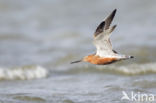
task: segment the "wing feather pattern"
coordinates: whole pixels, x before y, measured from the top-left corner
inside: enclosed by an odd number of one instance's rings
[[[116,28],[116,25],[115,25],[111,27],[110,26],[113,19],[116,13],[116,8],[105,20],[100,23],[96,30],[94,34],[94,42],[93,40],[95,47],[96,45],[97,50],[96,55],[97,55],[101,57],[112,56],[116,54],[113,52],[111,43],[109,37],[110,37],[110,33]]]

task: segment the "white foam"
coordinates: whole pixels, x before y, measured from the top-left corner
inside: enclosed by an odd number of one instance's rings
[[[141,74],[145,74],[154,73],[152,74],[156,73],[156,63],[148,63],[146,64],[134,64],[119,66],[108,66],[110,67],[104,69],[107,69],[109,72],[109,70],[117,73],[121,73],[127,75],[134,75]],[[98,68],[101,69],[103,68]]]
[[[40,66],[22,66],[24,67],[10,68],[0,68],[0,80],[17,80],[15,79],[19,80],[17,79],[22,80],[28,80],[33,79],[42,78],[46,77],[48,73],[46,69]]]

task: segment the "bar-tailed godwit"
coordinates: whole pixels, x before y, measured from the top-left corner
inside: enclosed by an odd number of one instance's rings
[[[105,20],[100,23],[96,30],[94,34],[94,38],[93,42],[96,47],[97,50],[95,54],[93,54],[86,56],[80,60],[72,62],[70,63],[76,63],[84,61],[84,62],[88,62],[92,64],[103,65],[113,63],[117,61],[133,58],[133,56],[128,56],[117,53],[116,51],[112,49],[112,46],[110,40],[110,35],[112,32],[116,27],[116,25],[115,25],[111,27],[110,26],[111,23],[116,13],[116,8]]]

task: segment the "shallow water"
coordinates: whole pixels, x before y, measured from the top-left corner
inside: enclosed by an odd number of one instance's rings
[[[133,91],[135,93],[144,93],[156,95],[156,81],[155,77],[156,71],[156,22],[155,17],[156,7],[155,5],[156,1],[152,0],[144,0],[140,1],[130,0],[132,1],[119,0],[116,3],[112,0],[106,1],[98,0],[100,1],[81,0],[77,1],[69,0],[24,0],[0,0],[0,58],[0,102],[9,103],[11,102],[16,103],[45,103],[43,102],[52,103],[131,103],[132,101],[126,100],[121,100],[122,94],[122,90],[129,94]],[[84,56],[95,52],[95,47],[91,44],[94,31],[99,22],[100,22],[115,8],[118,10],[113,23],[118,25],[116,29],[112,34],[111,38],[115,51],[129,55],[134,55],[134,59],[118,62],[114,64],[102,66],[97,66],[86,63],[80,63],[71,65],[70,62],[79,59]],[[144,101],[144,103],[149,103],[149,101]],[[133,101],[135,103],[139,101]]]

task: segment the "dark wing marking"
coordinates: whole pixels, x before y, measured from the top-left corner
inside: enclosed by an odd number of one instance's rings
[[[94,38],[95,37],[101,33],[105,30],[109,29],[109,27],[115,15],[117,10],[115,9],[104,21],[99,24],[94,34]],[[115,29],[116,25],[115,24],[112,28],[112,31]]]
[[[117,51],[113,50],[111,50],[115,53],[119,53]]]
[[[105,20],[106,26],[104,28],[105,30],[109,29],[109,27],[116,13],[116,9],[114,10],[113,11]]]
[[[101,22],[101,23],[97,28],[94,34],[95,37],[99,34],[103,32],[105,24],[105,21]]]

